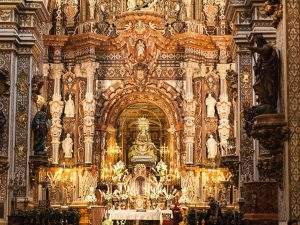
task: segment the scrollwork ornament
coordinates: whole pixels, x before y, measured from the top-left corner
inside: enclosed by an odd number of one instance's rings
[[[10,21],[11,17],[11,13],[12,11],[10,10],[0,9],[0,21],[5,22],[6,22]]]
[[[276,28],[281,20],[283,16],[283,6],[281,2],[281,0],[267,0],[260,9],[261,14],[266,17],[272,16],[273,22],[273,26]]]
[[[24,95],[28,93],[29,89],[27,78],[27,75],[23,70],[20,74],[20,75],[17,82],[17,88],[20,93],[20,94]]]
[[[25,112],[21,112],[23,113],[20,113],[17,115],[16,120],[17,120],[19,125],[23,126],[23,127],[27,125],[28,117],[27,113]]]

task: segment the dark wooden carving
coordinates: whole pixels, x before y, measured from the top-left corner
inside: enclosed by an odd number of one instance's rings
[[[34,145],[33,147],[35,155],[38,155],[45,154],[45,143],[48,131],[47,123],[48,119],[48,117],[46,111],[46,107],[44,107],[39,111],[37,112],[33,119],[32,125],[32,129],[34,134]]]

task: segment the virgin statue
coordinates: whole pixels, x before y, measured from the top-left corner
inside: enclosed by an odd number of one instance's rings
[[[157,155],[156,157],[157,150],[156,146],[154,144],[151,140],[149,132],[149,123],[148,119],[144,118],[139,118],[138,121],[138,134],[136,139],[131,147],[130,147],[128,156],[130,161],[133,162],[138,163],[142,163],[146,162],[155,163],[157,160]]]
[[[216,157],[217,153],[217,142],[214,138],[213,135],[210,135],[210,136],[206,143],[207,149],[207,158],[210,159],[214,159]]]

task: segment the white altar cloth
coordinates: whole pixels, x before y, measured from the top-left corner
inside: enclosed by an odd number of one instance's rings
[[[110,210],[108,211],[109,219],[114,220],[132,220],[136,221],[141,220],[159,220],[161,225],[165,217],[166,218],[172,219],[173,217],[172,211],[170,210],[148,210],[144,211],[130,210]]]

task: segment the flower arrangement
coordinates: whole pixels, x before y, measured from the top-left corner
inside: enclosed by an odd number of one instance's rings
[[[159,197],[163,197],[165,195],[166,191],[166,190],[162,185],[160,182],[159,185],[158,185],[152,189],[151,188],[150,195],[150,199],[158,199]]]
[[[113,221],[111,219],[107,219],[103,221],[102,224],[103,225],[113,225]]]
[[[124,174],[127,172],[126,167],[123,161],[120,161],[116,163],[113,167],[113,172],[114,176],[112,178],[113,182],[116,183],[121,182]]]
[[[187,190],[185,189],[182,190],[182,195],[179,199],[178,202],[181,204],[185,205],[186,204],[190,202],[188,201],[190,201],[188,197]]]
[[[113,197],[111,193],[104,193],[105,204],[106,203],[111,201]]]
[[[156,170],[160,177],[164,177],[166,175],[167,171],[167,165],[161,160],[157,163],[156,168]]]
[[[121,193],[123,194],[120,194],[120,199],[123,200],[127,200],[129,197],[129,195],[125,193]]]
[[[85,200],[89,203],[91,204],[96,202],[97,200],[96,196],[95,195],[95,188],[94,187],[90,187],[90,191],[88,195],[86,196]]]
[[[126,169],[125,165],[123,161],[120,161],[116,163],[113,167],[113,171],[115,175],[119,175],[123,173]]]

